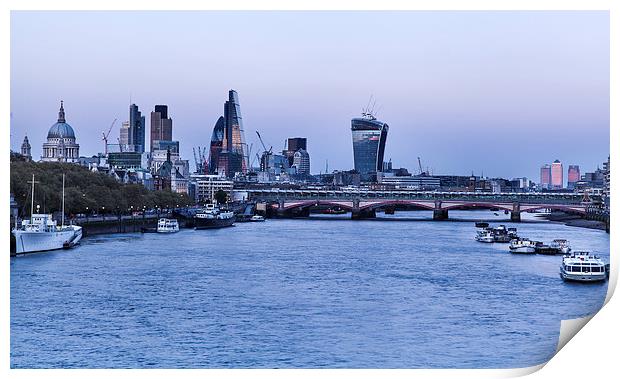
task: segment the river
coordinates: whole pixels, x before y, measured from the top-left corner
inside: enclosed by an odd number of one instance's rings
[[[484,244],[474,241],[474,222],[429,221],[430,213],[418,211],[385,216],[388,220],[352,221],[331,216],[302,219],[271,219],[261,223],[239,223],[232,228],[197,231],[186,229],[176,234],[120,234],[86,237],[78,248],[10,258],[11,368],[393,368],[509,368],[531,366],[550,360],[556,350],[561,320],[594,314],[603,304],[608,284],[563,283],[558,274],[561,256],[521,255],[509,254],[507,244]],[[524,222],[516,224],[503,220],[504,225],[518,227],[518,235],[548,242],[556,238],[567,238],[575,250],[590,250],[609,263],[610,236],[603,231],[571,227],[551,222]],[[506,215],[485,211],[450,211],[450,217],[463,220],[505,219]]]

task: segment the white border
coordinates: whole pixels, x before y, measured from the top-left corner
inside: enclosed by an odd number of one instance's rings
[[[168,10],[224,9],[233,10],[249,9],[276,10],[334,10],[353,9],[376,10],[383,9],[406,10],[610,10],[611,28],[611,122],[611,155],[618,156],[618,124],[617,120],[618,98],[618,80],[619,18],[620,2],[613,0],[523,0],[519,1],[483,0],[474,1],[456,0],[433,1],[411,0],[406,3],[392,0],[371,1],[367,0],[335,0],[295,1],[273,0],[253,1],[249,0],[198,2],[184,0],[164,1],[99,0],[84,2],[70,0],[42,1],[30,1],[4,0],[0,17],[0,48],[3,53],[0,62],[5,83],[10,83],[10,62],[8,58],[10,39],[10,10],[131,10],[135,9]],[[12,377],[38,377],[57,378],[90,376],[94,378],[121,377],[167,378],[171,376],[196,377],[205,375],[227,377],[242,375],[254,377],[273,377],[346,376],[351,377],[388,375],[396,377],[470,377],[475,378],[498,377],[512,377],[536,371],[543,365],[523,369],[489,370],[271,370],[113,370],[9,370],[9,308],[10,268],[5,255],[5,264],[2,269],[2,299],[3,303],[1,352],[2,372]],[[618,299],[610,302],[549,363],[545,369],[536,373],[534,377],[609,377],[608,373],[617,372],[620,365],[614,350],[619,338],[618,316],[620,312]],[[10,118],[10,87],[4,84],[0,100],[0,106],[5,136],[8,137]],[[607,302],[615,288],[618,272],[617,235],[612,233],[610,257],[613,272]],[[0,205],[4,215],[9,214],[9,199],[8,179],[2,189]],[[9,171],[9,138],[1,138],[5,158],[2,173],[7,175]],[[620,180],[612,174],[612,193],[620,193]],[[617,224],[617,206],[612,201],[612,226]],[[8,232],[1,236],[4,246],[8,246]],[[9,230],[8,217],[3,217],[4,230]],[[601,152],[602,160],[608,152]]]

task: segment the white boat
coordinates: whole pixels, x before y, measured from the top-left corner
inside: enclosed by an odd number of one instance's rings
[[[562,265],[560,267],[560,276],[564,281],[592,282],[603,281],[607,279],[607,272],[605,263],[602,260],[595,256],[590,255],[589,252],[574,252],[563,257]]]
[[[485,229],[485,230],[478,231],[476,237],[475,235],[475,240],[479,242],[488,243],[492,243],[496,240],[495,239],[493,231],[489,229]]]
[[[158,220],[157,229],[157,233],[174,233],[179,231],[179,225],[177,220],[175,219],[162,218]]]
[[[255,215],[251,217],[250,221],[255,222],[265,221],[265,218],[263,216],[259,215]]]
[[[558,249],[560,250],[562,254],[566,254],[570,253],[571,249],[569,241],[568,241],[564,239],[556,239],[549,245],[553,248]]]
[[[21,254],[53,250],[72,247],[79,243],[82,236],[82,227],[74,225],[64,225],[64,174],[63,178],[62,213],[62,219],[60,227],[53,219],[51,214],[46,214],[34,213],[34,186],[35,182],[33,174],[32,183],[31,216],[29,220],[23,220],[20,227],[15,227],[12,231],[16,241],[16,254]]]
[[[510,243],[509,248],[511,253],[528,254],[534,254],[536,250],[536,242],[530,240],[525,238],[521,238],[519,239],[513,239]]]

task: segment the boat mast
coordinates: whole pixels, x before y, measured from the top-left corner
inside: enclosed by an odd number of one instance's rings
[[[62,181],[62,205],[61,224],[61,229],[64,225],[64,223],[65,209],[64,211],[65,205],[65,175],[63,172]]]
[[[32,176],[32,181],[29,183],[32,183],[32,187],[31,202],[31,216],[30,221],[32,225],[33,218],[34,208],[34,187],[36,182],[35,181],[34,172]]]

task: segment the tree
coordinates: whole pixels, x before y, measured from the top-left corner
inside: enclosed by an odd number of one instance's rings
[[[228,200],[228,194],[224,191],[220,189],[214,195],[215,200],[220,204],[225,204]]]

